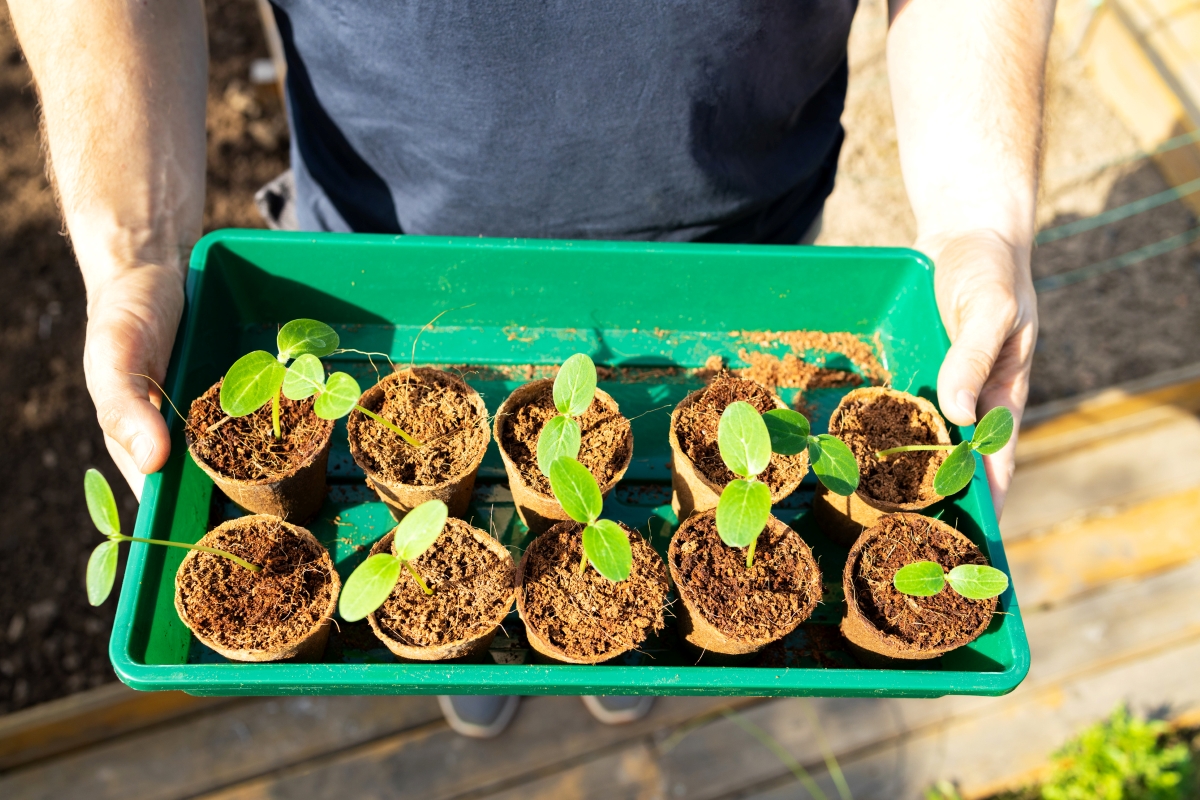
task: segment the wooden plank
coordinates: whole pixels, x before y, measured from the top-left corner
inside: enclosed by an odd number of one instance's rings
[[[113,683],[0,717],[0,772],[73,749],[229,702],[227,698],[195,698],[181,692],[139,693],[119,683]]]

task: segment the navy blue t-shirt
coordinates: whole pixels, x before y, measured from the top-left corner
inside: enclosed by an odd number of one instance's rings
[[[846,45],[857,0],[608,0],[596,3],[540,0],[274,0],[288,64],[287,83],[298,218],[303,229],[447,235],[794,243],[804,234],[833,188],[847,78]]]

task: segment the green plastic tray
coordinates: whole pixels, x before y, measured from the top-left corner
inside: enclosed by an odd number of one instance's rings
[[[807,329],[852,332],[875,344],[896,385],[933,399],[938,368],[948,345],[934,301],[931,263],[914,250],[471,239],[231,231],[208,234],[194,250],[187,286],[188,302],[166,387],[181,408],[218,379],[237,356],[255,347],[272,348],[277,325],[296,317],[318,318],[338,328],[345,348],[388,353],[397,363],[409,362],[418,331],[441,310],[455,309],[419,338],[415,362],[457,365],[493,411],[512,389],[575,352],[589,353],[599,364],[625,368],[601,383],[633,421],[635,456],[625,479],[606,502],[606,515],[638,527],[662,553],[676,522],[670,510],[668,427],[670,408],[701,382],[687,373],[715,353],[740,366],[739,349],[758,349],[737,332]],[[360,624],[341,624],[319,664],[245,664],[226,661],[195,641],[173,608],[173,578],[184,551],[136,544],[131,546],[109,652],[120,679],[142,690],[180,689],[198,695],[482,693],[543,694],[674,694],[934,697],[946,694],[1000,695],[1016,687],[1029,669],[1029,650],[1015,595],[1007,590],[991,626],[975,643],[912,670],[858,669],[836,630],[844,607],[839,580],[847,552],[825,540],[810,519],[811,479],[774,510],[815,548],[825,580],[825,599],[812,619],[752,666],[696,666],[680,647],[672,628],[618,665],[572,666],[532,664],[515,611],[507,620],[486,664],[400,664]],[[186,453],[181,421],[171,413],[172,455],[164,470],[148,477],[135,529],[138,536],[194,542],[221,519],[244,513],[221,497]],[[330,549],[343,580],[393,523],[384,506],[365,487],[338,425],[329,467],[331,493],[312,531]],[[518,556],[528,536],[512,507],[494,442],[481,469],[472,508],[474,524],[492,532]],[[966,491],[931,510],[973,539],[1000,570],[1008,568],[982,468]],[[822,431],[844,389],[810,392],[815,431]],[[362,355],[342,354],[330,360],[370,385],[375,369]],[[807,353],[830,366],[857,369],[839,354]],[[664,377],[661,367],[685,368]]]

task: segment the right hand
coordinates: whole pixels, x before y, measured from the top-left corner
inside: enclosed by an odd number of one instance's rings
[[[84,364],[87,386],[96,408],[108,451],[139,501],[145,476],[162,468],[170,453],[170,440],[164,417],[160,412],[162,394],[151,382],[133,373],[148,375],[162,385],[184,302],[183,274],[178,267],[155,264],[142,264],[117,271],[102,284],[89,289]]]

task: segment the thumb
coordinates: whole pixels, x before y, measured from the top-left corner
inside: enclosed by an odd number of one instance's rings
[[[938,380],[938,398],[943,414],[955,425],[970,425],[976,421],[976,408],[985,383],[991,373],[1008,334],[1008,329],[999,325],[986,314],[974,314],[966,318],[941,367]]]
[[[127,374],[108,364],[109,377],[98,375],[94,381],[89,381],[97,410],[97,417],[106,437],[127,453],[133,464],[143,475],[162,469],[169,455],[170,441],[165,421],[159,410],[149,399],[151,384],[144,378]],[[102,373],[106,367],[99,367]]]

